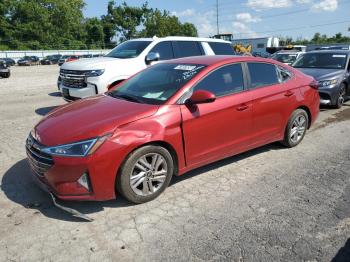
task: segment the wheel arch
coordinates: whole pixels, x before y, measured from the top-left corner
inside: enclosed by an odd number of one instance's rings
[[[131,154],[140,148],[151,145],[160,146],[166,149],[171,155],[173,159],[174,163],[174,173],[173,175],[177,176],[179,172],[179,162],[177,153],[174,147],[169,143],[165,141],[157,140],[153,140],[155,141],[150,141],[146,143],[140,145],[134,148],[129,152],[123,160],[118,169],[116,173],[115,182],[115,195],[119,194],[118,193],[117,186],[118,178],[120,175],[121,170],[123,167],[125,162]]]
[[[310,110],[307,106],[304,105],[300,106],[294,110],[301,109],[307,112],[308,116],[308,129],[311,127],[312,119],[311,111]]]

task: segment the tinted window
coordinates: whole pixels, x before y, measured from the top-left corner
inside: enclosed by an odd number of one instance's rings
[[[275,53],[272,57],[272,59],[274,59],[280,62],[285,63],[291,64],[292,63],[296,60],[297,56],[297,54],[293,54],[279,53]]]
[[[196,75],[205,67],[204,65],[190,64],[177,64],[159,63],[142,71],[130,79],[124,82],[116,89],[110,92],[109,95],[116,98],[128,100],[141,103],[162,104]]]
[[[137,57],[151,42],[152,41],[126,41],[115,48],[109,53],[105,56],[107,57],[122,58],[122,59],[131,58]]]
[[[264,44],[263,43],[259,43],[258,45],[257,43],[257,48],[264,48]]]
[[[174,41],[175,49],[175,57],[179,58],[180,57],[198,56],[202,55],[202,52],[198,42],[190,41],[176,41],[175,43]]]
[[[275,65],[263,63],[248,63],[248,67],[250,74],[251,83],[251,87],[254,88],[262,86],[271,85],[278,83],[279,83],[279,81]]]
[[[335,53],[322,52],[318,53],[307,53],[303,54],[293,63],[293,67],[300,68],[315,68],[336,69],[344,69],[346,64],[347,58],[347,54],[345,53]]]
[[[206,90],[211,92],[217,96],[222,96],[238,92],[244,90],[244,85],[243,74],[241,64],[234,64],[232,65],[224,66],[211,73],[207,76],[199,83],[195,86],[194,90]]]
[[[234,55],[235,53],[232,46],[231,45],[227,43],[209,42],[208,43],[209,45],[216,55]]]
[[[280,82],[284,82],[290,79],[292,75],[291,72],[290,73],[287,69],[280,67],[278,67],[278,74]]]
[[[166,42],[162,42],[155,45],[150,52],[159,53],[160,57],[160,60],[166,60],[174,58],[173,52],[172,45],[170,41],[164,41]]]

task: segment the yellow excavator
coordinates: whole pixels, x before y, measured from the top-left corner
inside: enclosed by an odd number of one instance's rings
[[[249,44],[245,46],[242,44],[234,44],[233,46],[234,50],[237,54],[244,55],[251,55],[252,50],[252,46],[253,45]],[[233,42],[233,35],[230,33],[225,33],[223,34],[218,34],[213,36],[213,38],[220,39],[227,41]]]
[[[234,46],[233,44],[234,51],[239,54],[247,55],[251,55],[252,47],[252,46],[253,45],[249,44],[246,46],[245,46],[242,44],[235,44]]]

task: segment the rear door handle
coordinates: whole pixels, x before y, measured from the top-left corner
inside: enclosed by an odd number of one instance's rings
[[[289,97],[295,94],[293,93],[295,92],[290,91],[286,91],[288,92],[285,92],[284,96]]]
[[[236,108],[238,112],[239,111],[243,111],[247,109],[248,109],[249,106],[245,104],[243,104],[241,105]]]

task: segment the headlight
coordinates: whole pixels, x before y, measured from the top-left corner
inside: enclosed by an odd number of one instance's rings
[[[107,139],[110,135],[110,134],[107,135],[88,140],[78,142],[69,144],[51,147],[43,148],[42,151],[49,154],[54,155],[64,156],[77,157],[85,157],[85,156],[93,154]]]
[[[104,69],[101,69],[97,70],[91,70],[86,72],[85,75],[87,77],[94,77],[99,76],[103,74],[105,70]]]
[[[318,87],[326,87],[331,86],[337,84],[338,80],[336,79],[332,79],[334,80],[327,80],[319,81],[318,85],[320,86]]]

